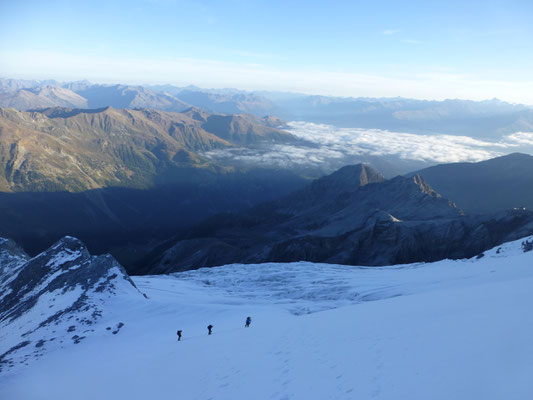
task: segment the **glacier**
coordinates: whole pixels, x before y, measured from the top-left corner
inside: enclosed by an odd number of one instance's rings
[[[116,284],[126,289],[105,296],[90,292],[103,312],[91,325],[91,335],[77,343],[67,341],[0,373],[0,399],[158,399],[173,398],[196,399],[533,399],[533,312],[533,265],[532,236],[496,247],[474,258],[382,267],[360,267],[302,262],[246,265],[235,264],[165,275],[132,277],[133,285]],[[5,350],[5,342],[15,343],[20,333],[17,325],[2,325],[1,355]],[[246,329],[243,324],[249,314],[253,319],[251,327]],[[207,324],[214,324],[213,335],[207,336]],[[183,339],[179,343],[175,332],[183,329]],[[64,295],[77,296],[75,286]],[[38,306],[39,313],[45,313],[46,307]]]

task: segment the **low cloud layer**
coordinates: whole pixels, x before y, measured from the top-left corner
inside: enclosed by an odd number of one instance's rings
[[[320,145],[324,149],[339,151],[349,155],[396,156],[402,159],[442,163],[465,161],[479,161],[499,155],[503,149],[513,145],[506,143],[496,143],[479,140],[464,136],[442,135],[425,135],[393,132],[375,129],[341,128],[304,122],[292,122],[290,132],[298,137]]]
[[[212,151],[205,153],[207,157],[227,163],[240,163],[265,167],[280,167],[284,168],[299,167],[319,168],[324,171],[332,170],[344,165],[370,159],[382,159],[392,163],[396,162],[419,166],[456,162],[477,162],[513,152],[533,150],[533,132],[519,132],[505,137],[497,142],[485,141],[464,136],[442,135],[428,135],[393,132],[375,129],[339,128],[327,125],[304,122],[290,122],[288,131],[302,140],[303,144],[293,145],[276,145],[255,149],[236,148]]]
[[[521,145],[533,146],[533,132],[517,132],[506,137],[507,140]]]

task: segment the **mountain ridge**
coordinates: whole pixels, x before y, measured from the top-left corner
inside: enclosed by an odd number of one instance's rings
[[[109,324],[114,317],[108,308],[109,304],[123,297],[141,300],[145,298],[120,264],[109,255],[91,256],[83,243],[75,238],[66,236],[34,258],[20,260],[20,264],[14,266],[0,276],[0,335],[3,351],[0,355],[0,371],[25,362],[30,358],[38,358],[50,349],[57,349],[63,347],[62,343],[71,341],[76,345],[88,337],[99,334],[94,327],[104,318]],[[6,241],[0,238],[0,253],[6,250]],[[21,333],[18,335],[8,335],[11,330]],[[123,324],[118,323],[115,334],[119,331]]]
[[[438,194],[419,174],[408,178],[399,176],[388,181],[369,166],[357,165],[347,167],[321,179],[279,200],[257,206],[241,214],[224,214],[212,217],[167,243],[166,250],[162,247],[149,259],[144,260],[144,269],[139,263],[140,273],[164,273],[232,263],[283,262],[304,261],[376,266],[426,261],[434,261],[445,258],[463,258],[473,256],[500,243],[533,233],[533,211],[513,210],[480,216],[466,215],[452,202]],[[374,177],[369,181],[362,179],[366,174]]]
[[[264,91],[245,91],[234,89],[205,89],[197,87],[178,87],[171,85],[153,85],[95,84],[85,81],[62,83],[55,81],[39,81],[0,79],[0,106],[8,105],[18,90],[30,90],[47,85],[64,89],[84,99],[90,109],[109,105],[119,108],[157,108],[163,110],[180,112],[193,105],[213,113],[250,113],[260,117],[271,115],[290,121],[299,120],[345,127],[392,130],[398,132],[433,134],[465,135],[478,138],[493,139],[517,132],[533,130],[533,106],[514,104],[494,99],[481,101],[446,99],[441,101],[400,98],[339,97]],[[32,105],[28,99],[20,105],[32,109],[42,107],[41,103]],[[53,97],[47,97],[46,106],[65,106],[54,102]]]
[[[191,110],[181,114],[149,109],[116,109],[111,106],[95,110],[87,110],[64,108],[48,108],[37,111],[19,111],[12,109],[0,109],[0,159],[3,163],[0,173],[0,190],[9,191],[32,190],[36,191],[59,190],[77,191],[108,186],[148,187],[158,179],[172,179],[172,169],[181,167],[214,168],[212,163],[198,155],[201,151],[230,147],[243,142],[256,143],[266,140],[291,141],[296,140],[289,134],[271,126],[271,120],[241,114],[229,116],[203,113],[201,119],[195,118]],[[227,126],[232,129],[226,134]]]
[[[533,160],[533,156],[521,153],[513,153],[508,155],[474,163],[453,163],[434,166],[408,174],[407,176],[420,175],[439,191],[448,197],[452,198],[463,208],[472,213],[487,213],[516,208],[522,208],[533,209]]]

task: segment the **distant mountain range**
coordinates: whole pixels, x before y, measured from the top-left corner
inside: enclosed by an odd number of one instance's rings
[[[497,101],[475,102],[456,100],[437,102],[402,99],[352,99],[268,92],[245,92],[232,89],[207,90],[194,87],[97,85],[84,81],[67,83],[2,79],[0,85],[0,112],[0,234],[16,240],[32,256],[64,235],[76,235],[94,252],[111,252],[130,272],[165,272],[233,262],[289,261],[302,260],[372,265],[472,256],[503,241],[530,234],[531,212],[521,208],[533,208],[533,158],[519,153],[479,163],[460,163],[423,168],[435,162],[426,160],[424,147],[416,149],[420,156],[409,160],[410,145],[432,137],[412,134],[405,143],[396,133],[373,130],[361,132],[339,129],[325,133],[310,123],[286,123],[278,117],[386,129],[450,133],[492,138],[494,146],[516,149],[512,141],[500,141],[501,136],[524,130],[519,139],[528,141],[533,111],[526,106]],[[442,135],[433,144],[439,150],[459,147],[438,145],[450,138]],[[310,183],[311,179],[337,169],[339,165],[353,164]],[[403,149],[390,158],[388,152],[397,143]],[[385,177],[370,165],[352,165],[369,162],[382,168]],[[484,142],[458,137],[476,147]],[[413,170],[417,172],[394,178],[395,174]],[[327,168],[327,156],[338,162]],[[350,134],[360,135],[357,142],[349,141]],[[389,150],[379,152],[384,139]],[[350,145],[353,151],[342,151]]]
[[[115,84],[109,85],[95,84],[85,81],[63,83],[51,81],[0,79],[0,107],[11,107],[23,110],[57,106],[75,108],[97,108],[109,106],[116,108],[153,108],[165,111],[182,111],[192,106],[200,108],[211,113],[250,113],[258,116],[273,115],[288,121],[298,120],[347,127],[372,128],[415,133],[442,133],[494,139],[519,131],[533,131],[533,107],[503,102],[498,100],[478,101],[457,100],[431,101],[400,98],[347,98],[261,91],[247,92],[234,89],[202,89],[194,86],[180,87],[169,85],[138,86]]]
[[[57,108],[50,108],[27,112],[10,109],[0,109],[0,191],[78,191],[113,186],[145,188],[158,184],[175,182],[172,172],[183,167],[216,168],[206,159],[202,159],[196,152],[228,147],[238,144],[265,141],[291,142],[297,140],[289,134],[274,127],[278,121],[249,115],[214,115],[195,109],[190,109],[183,113],[173,113],[156,110],[138,109],[131,110],[107,108],[88,110]]]
[[[436,133],[476,137],[490,139],[499,138],[506,134],[522,131],[533,131],[533,110],[531,106],[511,104],[497,100],[475,101],[452,99],[441,101],[434,101],[399,98],[346,98],[302,95],[279,98],[274,94],[264,93],[267,98],[276,100],[277,111],[275,114],[287,120],[299,120],[345,127],[374,128],[403,132],[432,134]]]
[[[11,92],[0,92],[0,104],[4,107],[14,108],[20,110],[38,109],[50,107],[61,107],[88,108],[88,101],[83,97],[68,89],[54,86],[43,86],[34,88],[21,89]]]

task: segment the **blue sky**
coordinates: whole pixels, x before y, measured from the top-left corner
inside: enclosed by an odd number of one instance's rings
[[[126,1],[22,1],[0,0],[0,76],[11,77],[69,80],[86,78],[98,82],[195,84],[204,87],[236,87],[246,89],[267,89],[350,96],[397,96],[425,98],[460,98],[483,99],[496,97],[515,102],[533,103],[533,1],[521,1],[231,1],[130,0]]]

